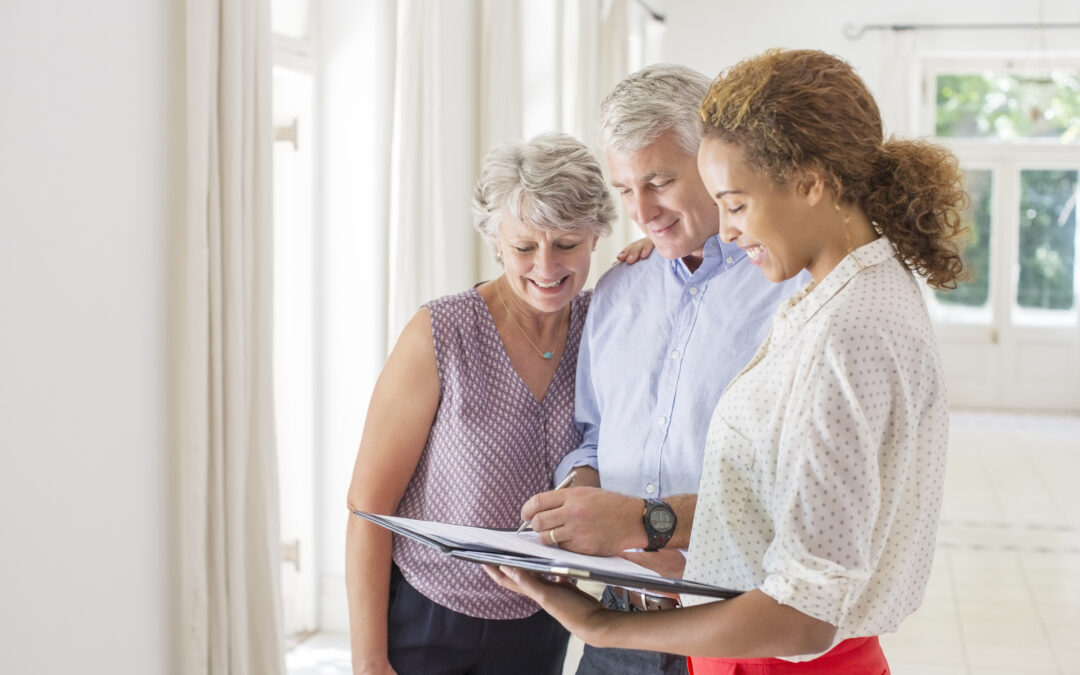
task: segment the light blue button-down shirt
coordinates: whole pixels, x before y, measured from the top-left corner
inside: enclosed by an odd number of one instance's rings
[[[601,277],[594,292],[581,341],[577,370],[575,418],[583,433],[583,444],[565,457],[554,472],[557,484],[573,466],[588,465],[599,470],[602,488],[624,494],[656,498],[697,492],[705,438],[711,415],[724,388],[738,374],[767,336],[775,308],[811,280],[805,272],[781,284],[770,283],[739,247],[723,243],[714,235],[705,243],[703,263],[692,274],[681,259],[669,261],[656,253],[634,265],[618,264]]]

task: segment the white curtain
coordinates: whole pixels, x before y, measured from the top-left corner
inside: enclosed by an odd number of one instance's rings
[[[271,373],[271,284],[272,278],[270,54],[269,8],[267,0],[187,0],[185,7],[186,43],[186,211],[182,268],[182,357],[178,424],[182,638],[182,671],[187,675],[276,675],[284,672],[279,569],[280,552]]]
[[[920,94],[920,62],[917,36],[915,31],[888,31],[882,37],[882,50],[880,84],[876,96],[882,116],[886,135],[919,136]]]
[[[598,121],[601,102],[618,82],[644,64],[630,64],[630,11],[642,11],[633,0],[560,0],[563,5],[561,29],[558,36],[562,58],[557,86],[560,92],[561,106],[560,130],[574,136],[589,146],[606,167],[606,159],[600,147]],[[619,218],[613,225],[612,234],[598,242],[590,273],[590,286],[615,260],[615,256],[627,242],[641,236],[640,230],[628,219],[622,209],[618,209]]]
[[[436,296],[457,291],[470,280],[475,258],[468,205],[475,162],[473,148],[477,114],[471,82],[475,81],[475,49],[472,42],[478,13],[476,0],[383,0],[395,8],[393,31],[395,35],[391,124],[389,207],[387,341],[392,346],[405,323],[413,316],[421,304]]]

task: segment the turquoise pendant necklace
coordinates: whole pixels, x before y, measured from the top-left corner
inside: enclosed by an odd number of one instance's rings
[[[494,283],[497,295],[507,314],[511,321],[542,358],[549,360],[553,358],[555,349],[558,343],[560,330],[556,332],[555,338],[551,348],[546,351],[541,350],[533,341],[528,334],[515,318],[504,298],[498,281],[497,279]],[[567,305],[564,314],[569,310],[569,305]],[[562,323],[560,317],[560,329]]]

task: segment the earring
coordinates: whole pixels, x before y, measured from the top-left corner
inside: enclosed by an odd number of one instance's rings
[[[844,220],[843,227],[845,238],[845,255],[853,251],[852,239],[850,229],[850,224],[851,216],[849,212],[845,210],[841,210],[838,203],[834,202],[834,207],[837,212],[842,215]]]

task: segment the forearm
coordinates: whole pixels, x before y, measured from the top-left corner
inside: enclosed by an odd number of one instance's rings
[[[675,610],[643,613],[604,612],[603,620],[593,622],[577,631],[584,641],[595,646],[640,649],[703,657],[744,658],[763,658],[817,653],[828,650],[835,636],[835,627],[806,615],[791,607],[782,605],[760,591],[752,590],[734,599]]]
[[[574,486],[587,487],[600,487],[599,473],[596,469],[590,466],[575,466],[573,469],[575,476],[573,483]]]
[[[387,653],[387,618],[391,561],[392,536],[390,532],[350,513],[346,539],[346,580],[349,615],[350,637],[354,673],[379,672],[379,668],[386,665]]]
[[[677,521],[676,529],[666,547],[688,549],[696,507],[697,495],[691,494],[683,495],[674,495],[664,500],[671,506],[676,515]]]
[[[628,549],[642,549],[647,547],[649,542],[643,519],[645,503],[642,498],[582,485],[575,481],[575,486],[533,495],[522,508],[522,516],[536,531],[557,530],[559,545],[568,550],[591,555],[616,555]],[[677,495],[668,500],[675,510],[677,522],[673,539],[667,544],[667,548],[685,548],[689,545],[696,495]],[[590,484],[595,482],[595,471],[582,469],[582,483]]]
[[[662,500],[671,506],[676,515],[677,521],[675,532],[664,548],[688,548],[697,499],[697,495],[673,495]],[[620,527],[623,536],[621,550],[640,548],[645,549],[649,542],[643,522],[645,499],[627,496],[628,504],[633,508],[627,508]]]

